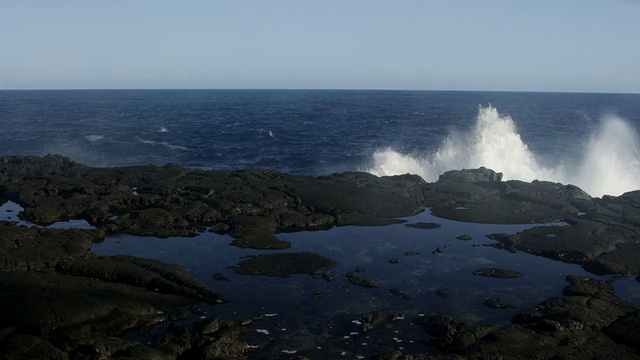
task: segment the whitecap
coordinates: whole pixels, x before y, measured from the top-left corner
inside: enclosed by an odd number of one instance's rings
[[[144,144],[160,146],[166,147],[173,150],[191,151],[195,151],[194,150],[184,146],[180,145],[170,144],[171,143],[156,141],[143,139],[141,138],[137,138],[138,141]]]
[[[85,139],[92,142],[100,140],[104,138],[104,136],[102,135],[84,135]]]

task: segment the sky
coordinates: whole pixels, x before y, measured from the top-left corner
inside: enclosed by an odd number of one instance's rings
[[[176,1],[154,0],[0,0],[0,89],[202,89],[368,89],[623,92],[640,93],[640,0],[317,0],[202,0]]]

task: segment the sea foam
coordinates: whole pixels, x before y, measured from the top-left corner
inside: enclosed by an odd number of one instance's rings
[[[450,133],[435,152],[420,155],[400,153],[390,148],[380,150],[373,153],[373,164],[367,171],[378,176],[395,175],[409,173],[420,175],[427,181],[436,181],[439,175],[449,170],[456,169],[486,167],[505,174],[503,180],[517,180],[530,181],[538,179],[577,185],[593,196],[618,195],[628,191],[640,189],[640,163],[637,156],[638,140],[635,130],[626,122],[613,115],[604,118],[599,130],[586,143],[582,158],[575,167],[567,168],[562,164],[576,162],[570,159],[560,159],[557,165],[549,167],[541,164],[538,156],[530,150],[519,134],[515,123],[510,116],[501,115],[495,107],[490,105],[484,108],[480,105],[474,126],[466,133]]]

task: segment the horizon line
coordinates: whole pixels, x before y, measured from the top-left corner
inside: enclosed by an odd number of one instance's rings
[[[0,91],[380,91],[417,92],[492,92],[515,93],[556,93],[579,94],[619,94],[638,95],[640,92],[609,91],[591,90],[495,90],[480,90],[458,89],[427,89],[377,88],[23,88],[0,89]]]

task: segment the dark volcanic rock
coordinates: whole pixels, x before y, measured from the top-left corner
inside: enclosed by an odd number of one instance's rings
[[[191,348],[191,336],[188,329],[171,322],[166,332],[159,334],[154,337],[154,345],[155,347],[172,356],[177,357],[187,350]]]
[[[440,288],[442,289],[438,289],[435,291],[436,295],[440,296],[442,298],[448,298],[450,295],[450,290],[447,288]]]
[[[316,178],[287,175],[273,171],[207,171],[184,168],[176,165],[115,168],[91,168],[59,156],[33,157],[6,157],[0,158],[0,187],[3,197],[23,206],[22,219],[41,224],[70,219],[85,219],[91,224],[108,232],[117,231],[140,235],[166,236],[195,236],[201,228],[221,224],[212,231],[231,234],[235,238],[234,245],[252,248],[283,249],[290,245],[272,236],[279,231],[328,228],[337,225],[379,225],[399,222],[391,218],[416,214],[428,206],[434,215],[456,220],[487,223],[543,223],[565,221],[569,226],[543,226],[509,237],[501,246],[506,249],[524,251],[564,261],[583,264],[587,270],[597,273],[637,274],[639,254],[636,248],[640,240],[640,192],[630,192],[618,197],[592,198],[575,186],[542,181],[501,181],[501,175],[485,168],[446,172],[436,183],[427,184],[418,177],[409,175],[379,178],[366,173],[345,173]]]
[[[323,256],[310,252],[300,252],[298,253],[284,253],[257,255],[241,262],[234,268],[237,274],[243,275],[288,276],[294,274],[316,274],[328,269],[335,267],[335,262]]]
[[[633,311],[634,312],[619,319],[609,326],[604,331],[606,334],[617,342],[624,344],[640,352],[640,330],[640,310]]]
[[[214,318],[210,318],[194,323],[193,328],[195,333],[200,337],[197,341],[193,342],[191,349],[183,355],[184,358],[195,359],[217,359],[240,358],[249,350],[248,344],[239,340],[239,336],[248,331],[242,326],[243,321],[238,322]],[[247,325],[252,321],[246,321]]]
[[[504,279],[515,278],[523,276],[524,274],[514,271],[505,269],[493,268],[483,268],[472,271],[473,275],[489,277]]]
[[[370,279],[363,278],[358,275],[359,272],[355,271],[350,273],[345,274],[345,275],[350,283],[359,286],[369,288],[376,288],[378,287],[375,281],[374,281]]]
[[[443,316],[431,316],[420,318],[414,322],[422,325],[433,338],[430,343],[447,353],[470,359],[503,358],[519,358],[528,357],[534,353],[537,358],[556,359],[564,359],[577,358],[586,359],[607,358],[624,359],[638,358],[637,318],[638,308],[634,305],[621,300],[613,295],[611,285],[598,280],[570,276],[566,278],[571,284],[563,290],[564,296],[547,300],[538,305],[515,316],[511,325],[482,327]]]
[[[405,299],[406,300],[411,300],[412,298],[411,294],[407,291],[399,288],[394,288],[389,291],[393,294],[401,297]]]
[[[88,252],[92,244],[103,239],[104,233],[99,231],[74,229],[65,230],[59,229],[46,229],[19,227],[10,222],[0,221],[0,270],[4,271],[19,270],[31,271],[55,268],[57,262],[63,259],[71,259],[83,256]]]
[[[49,354],[40,354],[41,345],[30,347],[27,343],[40,344],[47,344],[52,354],[59,352],[69,353],[76,352],[84,352],[84,345],[96,346],[102,356],[108,358],[115,351],[133,346],[131,342],[112,338],[148,324],[153,324],[163,321],[167,318],[163,313],[175,307],[200,302],[183,296],[159,293],[153,290],[97,280],[79,276],[62,276],[50,271],[34,272],[15,271],[11,272],[0,272],[0,314],[2,321],[0,342],[5,357],[50,358]]]
[[[487,306],[487,307],[495,309],[516,308],[516,306],[510,304],[499,298],[487,298],[483,303],[483,305]]]
[[[223,281],[230,281],[230,279],[228,277],[221,273],[216,273],[212,275],[212,277],[214,280]]]
[[[488,169],[484,167],[481,167],[477,169],[469,169],[460,171],[454,170],[448,171],[441,175],[440,176],[438,182],[444,181],[461,182],[500,182],[503,176],[503,173],[496,173],[495,171]]]
[[[440,246],[436,248],[432,253],[441,253],[445,251],[446,247],[447,246]]]
[[[265,250],[274,249],[287,249],[291,247],[291,243],[281,240],[269,233],[263,232],[250,232],[246,233],[234,233],[235,238],[230,244],[236,246],[243,248],[261,249]]]
[[[267,235],[280,231],[327,228],[337,225],[381,225],[400,222],[392,217],[412,215],[424,210],[423,180],[417,176],[407,175],[381,178],[365,173],[345,173],[316,178],[289,175],[271,171],[208,171],[184,168],[177,165],[155,166],[151,165],[120,168],[93,168],[79,164],[60,156],[40,157],[3,157],[0,161],[0,189],[5,197],[23,206],[25,210],[20,216],[24,219],[41,225],[68,219],[86,219],[90,224],[107,229],[141,235],[168,236],[194,236],[198,227],[218,225],[213,231],[232,234],[238,241],[234,245],[257,248],[287,248],[288,244]]]
[[[323,279],[327,281],[331,281],[335,280],[338,276],[337,275],[333,275],[328,272],[322,272],[321,276],[322,278]]]
[[[431,229],[440,228],[441,226],[442,225],[435,223],[431,223],[420,222],[416,223],[412,223],[406,224],[404,225],[407,227],[419,229]]]
[[[219,303],[227,301],[224,296],[210,289],[200,282],[194,279],[179,266],[166,264],[155,260],[138,258],[129,256],[117,255],[116,256],[104,257],[99,256],[60,261],[56,267],[56,271],[61,274],[86,277],[103,281],[131,285],[165,293],[181,295],[211,303]]]
[[[426,204],[434,215],[461,221],[502,224],[566,222],[555,226],[539,226],[514,235],[498,238],[501,247],[510,251],[518,250],[563,261],[582,264],[587,270],[597,274],[638,274],[640,264],[640,196],[640,191],[629,192],[617,197],[593,198],[575,186],[542,181],[527,183],[519,181],[502,181],[488,169],[448,171],[436,182],[425,186]]]
[[[366,333],[372,330],[376,326],[384,321],[386,317],[385,313],[379,312],[368,314],[364,315],[360,320],[361,323],[362,333]]]

